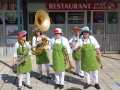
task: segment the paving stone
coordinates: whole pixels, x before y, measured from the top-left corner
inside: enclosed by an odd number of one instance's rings
[[[99,90],[120,90],[120,80],[118,78],[120,75],[120,55],[118,54],[104,54],[104,57],[102,56],[101,60],[103,64],[106,67],[103,69],[99,68],[99,82],[101,89]],[[18,80],[18,79],[12,69],[13,69],[12,64],[12,57],[2,57],[4,58],[0,58],[0,90],[17,90]],[[41,80],[37,80],[38,75],[37,66],[35,59],[35,56],[32,56],[32,63],[33,71],[31,73],[31,86],[34,88],[30,90],[54,90],[54,89],[55,83],[55,79],[54,72],[52,66],[52,58],[50,61],[50,73],[53,78],[52,80],[48,80],[46,76],[46,69],[44,65],[42,65],[43,70],[43,78]],[[71,74],[72,81],[70,83],[69,78],[68,72],[66,72],[65,80],[64,89],[61,90],[67,90],[65,89],[73,87],[80,88],[82,90],[84,90],[83,87],[85,84],[85,79],[80,77],[73,74]],[[96,90],[92,81],[92,74],[91,76],[91,82],[92,86],[85,90]],[[71,63],[74,67],[75,66],[74,59],[73,61],[71,57],[70,56]],[[23,85],[22,88],[22,90],[29,90],[28,88]],[[23,82],[26,82],[26,78],[24,74],[23,78]],[[55,90],[59,90],[60,89],[55,89]]]

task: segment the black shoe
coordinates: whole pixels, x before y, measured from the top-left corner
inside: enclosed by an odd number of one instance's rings
[[[25,86],[29,88],[29,89],[33,89],[32,86],[28,85]]]
[[[99,84],[95,84],[95,88],[97,89],[101,89],[100,88]]]
[[[22,86],[19,86],[17,90],[21,90]]]
[[[88,89],[86,88],[90,87],[90,84],[86,83],[84,87],[84,89]]]
[[[80,74],[75,73],[73,74],[78,76]]]
[[[82,78],[84,78],[84,76],[78,75]]]
[[[60,85],[59,88],[59,89],[63,89],[64,87],[64,85]]]
[[[56,89],[61,85],[57,84],[56,84],[54,88],[55,89]]]
[[[46,78],[51,79],[53,78],[50,76]]]
[[[43,77],[39,77],[38,80],[41,80],[42,78]]]

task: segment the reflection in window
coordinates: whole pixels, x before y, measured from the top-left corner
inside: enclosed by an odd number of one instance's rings
[[[49,12],[49,16],[50,18],[51,24],[65,24],[65,12]]]
[[[117,24],[118,22],[118,12],[107,12],[107,19],[109,24]]]
[[[29,24],[34,24],[35,18],[35,16],[36,12],[29,12]]]
[[[18,24],[17,12],[5,12],[5,22],[6,24]],[[22,20],[20,19],[22,24]],[[21,17],[20,17],[21,18]]]
[[[0,12],[0,24],[3,24],[2,16],[2,12]]]
[[[104,12],[93,12],[93,23],[104,23]]]
[[[68,24],[84,24],[84,12],[68,12]]]

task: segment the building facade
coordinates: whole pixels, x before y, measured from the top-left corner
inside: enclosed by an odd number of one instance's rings
[[[74,26],[78,26],[81,27],[85,26],[89,26],[92,31],[92,33],[91,33],[98,41],[101,47],[100,49],[102,53],[119,53],[120,49],[120,24],[119,26],[120,20],[120,4],[115,2],[91,2],[93,3],[87,2],[79,2],[77,3],[71,2],[65,3],[67,2],[50,2],[48,3],[27,3],[27,16],[28,16],[27,20],[28,34],[28,38],[30,37],[34,28],[34,20],[36,11],[41,10],[45,10],[48,14],[50,17],[51,23],[50,27],[48,31],[44,32],[47,36],[51,38],[54,34],[53,35],[53,30],[57,27],[62,28],[63,32],[63,35],[69,39],[73,35],[73,31],[72,30]],[[16,38],[17,30],[17,17],[16,2],[15,2],[11,4],[8,2],[6,3],[1,3],[0,12],[0,56],[12,56],[14,43],[17,41],[17,36]],[[21,29],[23,29],[23,23],[24,25],[23,18],[22,5],[20,6],[21,10]]]

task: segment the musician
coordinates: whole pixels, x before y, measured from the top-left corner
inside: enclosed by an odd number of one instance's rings
[[[81,51],[77,52],[74,50],[76,48],[76,44],[79,40],[80,36],[81,38],[80,31],[80,27],[77,26],[73,28],[74,33],[75,33],[71,38],[69,41],[69,43],[72,49],[73,49],[72,54],[73,60],[75,60],[75,64],[76,68],[75,75],[77,75],[81,77],[82,78],[84,78],[84,73],[81,69],[81,58],[80,54],[81,56]]]
[[[90,85],[90,71],[92,74],[92,78],[95,84],[95,88],[98,89],[100,89],[100,87],[98,83],[98,63],[97,58],[101,59],[99,58],[101,58],[101,54],[99,49],[100,47],[100,46],[97,41],[94,37],[90,35],[91,30],[89,30],[89,27],[85,26],[82,28],[82,32],[81,32],[83,36],[81,39],[80,39],[78,48],[75,50],[78,51],[81,49],[81,59],[82,57],[81,62],[81,68],[85,73],[84,72],[85,76],[86,84],[85,83],[84,89],[87,89]]]
[[[24,58],[25,61],[20,64],[17,68],[19,68],[16,70],[19,70],[18,73],[19,71],[18,80],[19,78],[18,83],[18,90],[21,90],[22,86],[22,80],[24,72],[26,75],[26,86],[30,89],[32,89],[32,86],[30,86],[30,73],[28,73],[32,71],[31,57],[30,59],[31,52],[27,53],[29,54]],[[28,44],[30,43],[26,41],[26,35],[28,33],[24,30],[20,31],[22,32],[18,32],[18,42],[15,43],[13,55],[13,66],[16,66],[16,58],[18,58],[24,54],[27,50],[31,48],[30,44]]]
[[[67,50],[68,55],[70,52],[70,48],[69,44],[68,39],[62,36],[63,35],[62,30],[61,28],[55,28],[54,32],[55,36],[51,39],[51,41],[50,45],[53,50],[52,56],[53,60],[53,68],[55,75],[55,81],[56,85],[55,85],[54,89],[57,89],[59,86],[59,89],[63,89],[64,87],[64,83],[65,71],[67,62],[65,61],[68,61],[64,58],[66,57],[63,51],[63,47],[65,47]]]
[[[52,78],[49,73],[49,68],[50,70],[49,65],[50,61],[49,58],[48,53],[46,50],[45,53],[44,51],[42,55],[36,55],[36,63],[38,64],[38,68],[39,74],[38,80],[42,79],[42,64],[44,64],[46,68],[47,76],[48,79],[51,79]],[[38,47],[39,49],[39,45],[42,44],[42,38],[47,38],[45,39],[51,40],[49,38],[42,36],[42,33],[38,27],[36,27],[35,30],[33,30],[35,33],[35,35],[32,40],[32,45],[33,47],[37,46],[36,49],[36,51]],[[43,46],[43,48],[44,48],[44,47]],[[47,47],[46,46],[46,48],[47,48]]]

